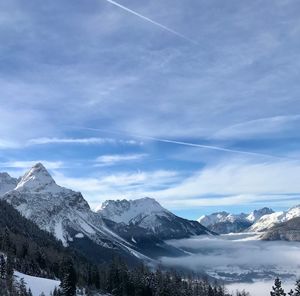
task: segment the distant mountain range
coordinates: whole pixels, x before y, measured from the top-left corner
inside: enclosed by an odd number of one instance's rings
[[[110,259],[117,254],[125,259],[128,263],[133,264],[142,261],[150,262],[162,256],[175,256],[182,255],[182,251],[168,244],[167,240],[187,238],[198,235],[211,235],[245,231],[262,232],[261,239],[279,239],[298,240],[298,235],[282,234],[286,232],[291,233],[291,225],[295,228],[298,219],[291,224],[280,225],[300,216],[300,206],[294,207],[287,211],[274,213],[270,208],[263,208],[248,214],[243,213],[236,215],[225,212],[220,212],[203,216],[196,221],[191,221],[177,216],[164,208],[155,200],[148,197],[134,200],[109,200],[103,203],[98,211],[92,211],[81,193],[57,185],[53,178],[42,164],[38,163],[20,178],[13,178],[6,173],[0,173],[0,197],[20,212],[22,216],[32,221],[42,229],[49,232],[62,242],[64,246],[71,246],[78,250],[87,257],[97,262],[102,262]]]
[[[196,221],[190,221],[179,217],[166,210],[153,199],[147,198],[131,201],[106,201],[98,212],[92,211],[81,193],[57,185],[53,178],[42,164],[38,163],[31,168],[24,176],[18,179],[12,178],[6,173],[0,174],[0,192],[1,198],[9,203],[25,217],[36,223],[40,228],[51,233],[66,246],[72,246],[78,249],[88,257],[100,262],[110,259],[115,255],[119,255],[132,264],[141,260],[150,261],[154,258],[167,254],[178,255],[182,252],[165,243],[164,240],[178,238],[185,238],[195,235],[214,234]]]
[[[225,211],[221,212],[214,213],[209,215],[205,215],[199,218],[198,222],[205,226],[212,231],[216,232],[220,234],[235,233],[244,231],[248,229],[258,221],[262,217],[274,213],[272,209],[265,207],[254,211],[249,214],[242,213],[240,214],[231,214]]]
[[[203,216],[198,219],[199,222],[210,230],[222,234],[244,232],[252,232],[261,233],[261,239],[270,240],[283,240],[300,241],[300,204],[291,208],[286,211],[276,212],[269,208],[264,208],[256,210],[249,214],[232,214],[225,212],[219,212]]]

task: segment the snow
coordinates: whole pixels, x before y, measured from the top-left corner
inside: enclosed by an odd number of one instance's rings
[[[231,214],[227,212],[223,211],[224,212],[219,212],[208,215],[204,215],[200,217],[197,221],[203,225],[207,227],[221,222],[229,222],[233,223],[241,221],[247,221],[253,223],[260,219],[262,216],[273,213],[273,210],[272,210],[268,208],[261,208],[263,209],[256,210],[252,212],[249,214],[239,213],[241,214]]]
[[[7,192],[14,189],[16,187],[17,183],[17,179],[13,178],[7,173],[0,173],[0,196],[4,195]]]
[[[19,280],[23,278],[26,284],[27,289],[31,289],[33,296],[40,296],[41,293],[43,293],[47,296],[49,296],[51,292],[56,288],[54,287],[59,287],[60,283],[60,281],[48,279],[37,277],[31,276],[15,271],[14,274],[17,280]]]
[[[78,233],[74,236],[77,238],[84,238],[84,235],[82,233]]]
[[[228,292],[233,294],[238,290],[240,291],[245,290],[245,291],[250,293],[251,296],[261,296],[270,295],[270,292],[272,287],[274,283],[273,281],[257,281],[253,283],[235,283],[227,285],[226,284],[226,288]],[[287,282],[283,282],[283,287],[285,290],[287,292],[294,288],[294,283],[289,281]]]
[[[254,224],[251,226],[250,231],[252,231],[261,232],[269,229],[275,225],[279,223],[282,223],[292,219],[296,217],[300,217],[300,205],[297,205],[284,212],[275,212],[275,213],[263,216]]]
[[[171,213],[163,208],[158,202],[153,199],[145,197],[147,198],[143,198],[134,200],[115,200],[117,201],[110,200],[103,203],[101,207],[97,212],[101,216],[117,223],[124,223],[128,225],[131,223],[141,222],[140,225],[146,228],[150,228],[156,224],[156,216],[167,216]]]
[[[61,221],[57,222],[59,223],[56,223],[54,231],[54,234],[57,239],[62,241],[63,245],[66,246],[68,245],[66,240],[64,236],[64,231],[63,226]]]
[[[197,221],[203,225],[207,227],[217,223],[224,222],[230,222],[234,223],[234,222],[246,220],[246,217],[247,215],[243,213],[239,214],[236,215],[225,212],[218,212],[216,213],[215,213],[208,215],[201,216]]]

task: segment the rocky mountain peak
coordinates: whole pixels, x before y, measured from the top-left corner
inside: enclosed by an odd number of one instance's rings
[[[134,200],[111,200],[105,201],[97,212],[103,217],[114,221],[118,223],[123,223],[127,224],[134,221],[138,218],[145,217],[150,215],[154,215],[166,213],[170,213],[165,209],[154,199],[147,197]]]
[[[54,180],[42,163],[37,163],[27,172],[24,175],[21,179],[16,188],[17,189],[24,188],[22,189],[27,189],[33,191],[39,191],[49,189],[47,190],[52,190],[57,189],[58,185],[57,186]]]
[[[275,212],[271,209],[267,207],[262,208],[257,210],[255,210],[248,215],[247,218],[250,222],[255,222],[259,220],[259,219],[265,215],[268,215],[273,213]]]

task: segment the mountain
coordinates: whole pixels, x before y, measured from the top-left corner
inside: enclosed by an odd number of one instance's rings
[[[249,230],[251,231],[258,232],[262,232],[272,228],[274,226],[280,223],[282,223],[290,220],[297,217],[300,217],[300,205],[298,205],[293,207],[286,211],[278,212],[263,216],[252,225]]]
[[[199,218],[197,221],[206,227],[210,230],[222,234],[231,233],[235,233],[244,231],[250,227],[263,216],[274,212],[272,210],[266,207],[261,209],[253,211],[249,214],[242,213],[240,214],[231,214],[225,211],[221,212],[214,213],[209,215],[205,215]]]
[[[17,186],[18,180],[18,179],[12,177],[7,173],[0,173],[0,196],[13,189]]]
[[[164,208],[154,199],[146,197],[144,198],[133,200],[109,200],[103,203],[101,207],[96,213],[105,220],[112,221],[118,225],[122,225],[132,233],[139,228],[143,230],[142,234],[148,233],[148,234],[153,235],[162,240],[185,238],[195,235],[212,234],[212,232],[198,222],[185,219],[177,216]]]
[[[128,264],[135,264],[142,260],[147,261],[153,261],[148,257],[155,258],[166,255],[182,255],[181,251],[167,244],[165,240],[169,239],[184,238],[194,235],[211,234],[209,230],[196,221],[190,221],[176,216],[162,207],[154,199],[148,198],[132,201],[108,201],[103,204],[101,209],[97,212],[92,211],[81,193],[59,186],[41,163],[37,163],[19,179],[14,179],[3,173],[3,190],[2,199],[8,202],[26,218],[37,224],[40,228],[49,232],[62,242],[64,246],[69,246],[81,251],[85,256],[98,262],[106,261],[117,255],[121,256]]]
[[[61,261],[67,257],[72,257],[76,264],[76,269],[80,278],[84,277],[87,271],[86,269],[88,262],[82,255],[72,249],[63,247],[62,243],[57,240],[53,235],[46,231],[42,230],[33,222],[24,217],[15,209],[4,200],[0,200],[0,254],[4,253],[13,255],[15,268],[19,271],[31,275],[38,276],[42,276],[50,278],[57,278],[61,275],[57,267],[59,266]]]
[[[261,238],[264,240],[275,240],[296,241],[300,241],[300,217],[296,217],[281,223],[277,224],[268,230],[263,234]]]
[[[51,233],[66,246],[74,246],[84,253],[87,257],[91,257],[99,261],[106,260],[114,255],[120,255],[127,260],[136,261],[142,259],[148,259],[136,250],[136,248],[106,227],[99,215],[92,211],[86,201],[80,193],[57,185],[54,180],[42,164],[38,163],[31,168],[19,181],[15,188],[5,193],[1,198],[9,203],[20,212],[23,216],[37,224],[40,228]]]

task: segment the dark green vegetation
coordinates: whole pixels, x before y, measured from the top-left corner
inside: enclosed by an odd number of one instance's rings
[[[222,286],[212,285],[206,281],[186,276],[184,278],[175,272],[152,270],[142,264],[137,264],[130,268],[120,259],[107,258],[109,262],[98,265],[93,264],[81,254],[71,248],[66,248],[50,234],[41,230],[32,222],[21,216],[19,212],[6,202],[0,200],[0,251],[4,254],[0,255],[0,295],[21,296],[31,295],[30,291],[26,291],[25,282],[14,283],[13,274],[14,269],[29,275],[51,278],[57,278],[61,280],[61,286],[59,290],[55,291],[54,296],[74,296],[76,287],[86,287],[91,296],[96,290],[118,296],[215,296],[223,296],[227,295]]]
[[[276,278],[274,284],[273,288],[272,286],[272,290],[270,293],[271,296],[287,296],[285,295],[294,296],[300,296],[300,280],[298,280],[296,281],[294,290],[291,289],[287,294],[282,287],[282,284],[279,278]]]

